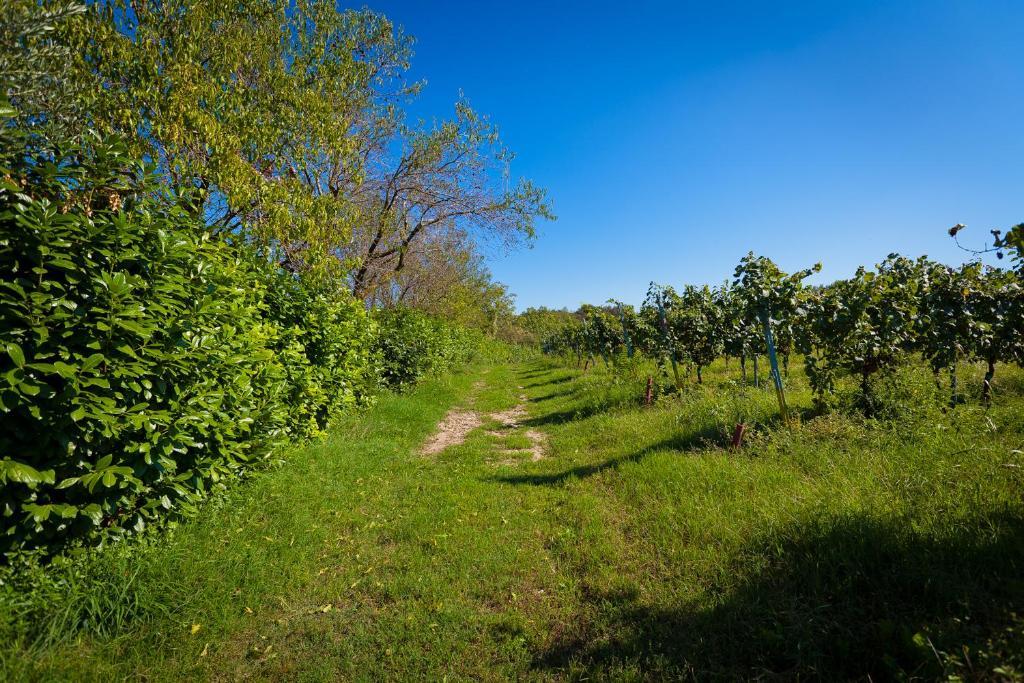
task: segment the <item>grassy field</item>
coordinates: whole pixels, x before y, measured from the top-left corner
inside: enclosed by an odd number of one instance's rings
[[[601,366],[585,374],[542,359],[517,365],[477,366],[453,377],[431,380],[339,425],[327,440],[294,452],[285,466],[254,478],[161,540],[95,553],[38,609],[39,599],[0,607],[7,641],[0,651],[3,679],[84,680],[141,679],[414,680],[745,678],[757,677],[1021,679],[1024,672],[1024,391],[1020,372],[1001,368],[995,405],[986,411],[974,400],[947,411],[928,373],[910,372],[879,389],[885,419],[867,422],[848,411],[814,418],[805,386],[795,372],[789,398],[803,418],[799,427],[773,426],[774,394],[736,384],[738,367],[718,364],[679,396],[664,395],[650,408],[640,406],[646,369],[612,375]],[[464,441],[429,455],[421,451],[447,414],[445,425],[470,429]],[[744,450],[728,451],[728,433],[739,417],[754,425]],[[981,386],[976,369],[963,369],[962,387]]]

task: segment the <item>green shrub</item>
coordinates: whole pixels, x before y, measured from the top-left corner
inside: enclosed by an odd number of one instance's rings
[[[59,545],[69,538],[102,530],[141,529],[171,509],[188,509],[204,491],[257,456],[283,431],[285,415],[276,399],[286,378],[268,346],[277,329],[259,315],[262,293],[251,277],[252,265],[228,245],[211,239],[201,224],[149,182],[144,167],[126,157],[116,145],[99,144],[8,170],[0,200],[0,268],[12,276],[0,284],[0,330],[6,351],[0,359],[0,405],[6,426],[0,435],[3,526],[0,551]]]
[[[344,294],[305,280],[285,271],[267,269],[267,317],[278,327],[278,336],[273,346],[276,359],[284,366],[287,394],[283,398],[289,409],[288,421],[295,437],[314,436],[327,428],[333,416],[364,401],[375,386],[376,378],[372,371],[371,357],[376,337],[376,329],[361,303]]]
[[[269,457],[282,443],[321,432],[335,415],[362,400],[374,384],[370,363],[374,329],[363,307],[350,297],[304,281],[275,267],[249,247],[214,238],[186,201],[163,192],[144,166],[129,158],[116,143],[101,143],[54,153],[7,157],[0,197],[0,268],[12,276],[0,284],[0,405],[4,426],[0,433],[0,551],[9,558],[21,551],[55,552],[77,537],[96,540],[139,530],[172,514],[195,512],[195,503],[213,488]]]
[[[482,334],[476,331],[450,325],[413,309],[405,308],[377,310],[374,316],[379,327],[375,346],[375,356],[380,382],[385,387],[398,388],[414,382],[428,373],[445,371],[469,360],[481,346]]]
[[[5,274],[0,293],[0,552],[9,561],[22,554],[52,555],[74,541],[94,543],[144,529],[173,515],[195,513],[197,501],[248,469],[268,460],[279,446],[323,432],[337,414],[366,401],[379,386],[398,387],[468,360],[480,345],[482,336],[408,310],[382,311],[372,316],[340,286],[289,272],[234,236],[215,236],[189,198],[171,194],[147,166],[129,156],[119,142],[91,140],[60,150],[11,126],[0,126],[0,268]]]

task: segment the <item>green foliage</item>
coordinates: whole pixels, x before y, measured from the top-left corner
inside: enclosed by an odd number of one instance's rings
[[[580,312],[584,316],[582,336],[585,354],[596,357],[600,356],[606,364],[624,348],[623,328],[619,319],[616,315],[602,308],[590,306],[584,306]]]
[[[92,5],[84,18],[62,24],[60,36],[76,58],[66,69],[102,83],[103,94],[85,109],[87,124],[130,141],[132,153],[156,160],[165,181],[177,188],[194,186],[201,192],[203,214],[223,227],[239,230],[306,266],[336,264],[330,253],[349,238],[356,215],[351,192],[343,190],[359,182],[362,172],[357,134],[376,135],[376,109],[386,106],[386,96],[413,93],[401,83],[412,43],[381,16],[367,10],[338,11],[334,3],[310,0],[282,3],[271,0],[245,0],[235,3],[170,0],[138,3],[116,0]]]
[[[0,10],[0,72],[6,99],[0,100],[0,415],[0,552],[7,561],[29,554],[46,559],[76,543],[97,543],[144,530],[172,516],[195,513],[197,502],[228,481],[273,458],[284,444],[321,434],[338,415],[363,403],[381,386],[403,386],[430,372],[451,368],[477,351],[484,336],[417,314],[381,315],[381,327],[349,291],[354,264],[344,250],[356,222],[369,216],[363,193],[369,146],[392,144],[401,115],[394,102],[419,88],[403,80],[412,41],[370,10],[343,11],[323,0],[247,0],[233,4],[179,0],[79,4],[65,0],[12,0]],[[471,324],[492,329],[512,308],[506,291],[479,272],[478,289],[446,309],[478,314]],[[460,108],[484,146],[496,142],[493,126]],[[516,191],[519,202],[541,202],[543,193],[527,185]]]
[[[627,336],[640,353],[657,361],[664,372],[671,366],[679,388],[678,366],[695,366],[699,382],[703,369],[720,356],[740,357],[746,382],[745,358],[765,352],[765,324],[769,324],[785,367],[792,352],[802,353],[805,371],[818,409],[825,410],[843,401],[836,395],[837,380],[851,374],[861,384],[856,403],[866,414],[875,414],[882,408],[872,382],[879,372],[892,370],[914,354],[922,354],[937,372],[950,368],[954,401],[958,401],[955,367],[958,362],[980,360],[989,364],[982,389],[982,400],[989,402],[997,362],[1020,362],[1024,355],[1024,301],[1018,272],[988,268],[974,262],[955,269],[922,258],[915,260],[892,254],[872,272],[861,267],[853,277],[822,287],[804,287],[803,280],[820,269],[820,265],[788,275],[770,260],[750,253],[741,260],[732,282],[713,289],[687,286],[680,295],[671,287],[652,284],[639,313],[619,307],[618,327],[610,323],[616,316],[601,308],[582,307],[583,320],[571,322],[549,334],[540,345],[546,353],[574,353],[579,364],[583,354],[614,353]]]
[[[344,292],[280,270],[263,268],[260,274],[266,282],[267,319],[278,329],[273,345],[275,360],[282,365],[286,384],[286,395],[281,398],[289,408],[288,423],[294,436],[304,437],[318,434],[328,426],[332,417],[361,403],[376,384],[372,363],[373,346],[378,343],[376,329],[361,303]]]
[[[850,371],[861,378],[863,397],[870,411],[870,375],[894,365],[904,353],[912,349],[917,339],[920,289],[919,264],[903,257],[891,255],[874,273],[861,267],[852,279],[839,281],[810,295],[805,303],[805,325],[801,332],[799,350],[805,354],[805,368],[820,405],[824,405],[827,395],[833,391],[837,372]]]
[[[993,362],[1020,360],[1021,354],[1020,322],[1022,313],[1019,281],[1012,273],[985,267],[978,263],[969,263],[957,269],[934,263],[923,264],[925,288],[922,297],[922,311],[926,314],[921,323],[920,348],[936,371],[953,366],[959,360],[976,359]]]
[[[757,341],[749,340],[754,348],[763,347],[763,324],[770,324],[779,352],[788,356],[793,346],[803,280],[822,269],[820,263],[793,274],[786,274],[770,259],[750,253],[741,260],[734,274],[734,287],[742,323],[740,327],[748,338],[753,336]]]
[[[427,373],[444,371],[467,361],[472,357],[481,344],[482,334],[478,331],[454,326],[410,308],[395,308],[377,310],[373,316],[379,329],[373,351],[381,383],[388,388],[399,388],[415,382]]]
[[[194,513],[197,502],[212,490],[271,457],[282,444],[321,433],[338,414],[362,402],[378,383],[374,359],[382,358],[381,376],[389,386],[404,384],[467,359],[481,337],[413,313],[382,314],[381,334],[363,307],[348,294],[274,266],[248,244],[216,238],[177,197],[167,196],[148,169],[116,142],[98,141],[41,155],[16,154],[6,158],[0,195],[0,267],[12,276],[0,284],[0,406],[4,427],[0,434],[0,511],[0,552],[54,551],[79,538],[92,541],[140,531],[170,515]],[[24,139],[4,128],[9,143]]]
[[[170,509],[186,510],[210,487],[268,451],[276,436],[285,432],[285,417],[275,396],[284,379],[268,345],[276,330],[260,319],[261,292],[246,274],[253,267],[237,251],[212,239],[174,203],[158,196],[144,169],[115,144],[99,143],[11,169],[0,202],[4,237],[0,245],[0,267],[12,275],[0,289],[0,329],[7,352],[0,365],[5,380],[0,396],[5,425],[0,441],[9,483],[3,490],[4,527],[0,550],[59,545],[71,537],[127,528],[139,531]],[[27,180],[27,192],[17,190]]]
[[[549,309],[545,307],[529,308],[516,316],[511,323],[509,333],[510,341],[529,343],[539,345],[556,333],[575,322],[575,317],[567,310]]]
[[[94,97],[98,87],[93,78],[67,67],[76,57],[67,42],[54,38],[71,22],[79,20],[87,11],[86,5],[76,0],[8,0],[0,6],[0,80],[4,87],[3,93],[11,102],[19,124],[33,130],[70,139],[78,138],[87,129],[82,124],[81,115],[84,103]]]
[[[678,297],[668,311],[668,323],[684,359],[696,367],[698,380],[702,382],[702,369],[711,363],[720,356],[724,348],[721,331],[725,311],[717,306],[714,295],[708,287],[698,288],[686,285],[682,295]]]

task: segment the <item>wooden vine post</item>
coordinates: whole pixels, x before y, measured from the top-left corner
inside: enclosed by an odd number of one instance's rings
[[[789,417],[781,375],[779,369],[776,350],[770,323],[770,319],[766,312],[762,311],[761,316],[770,364],[770,372],[775,388],[782,418],[784,423],[789,424]]]

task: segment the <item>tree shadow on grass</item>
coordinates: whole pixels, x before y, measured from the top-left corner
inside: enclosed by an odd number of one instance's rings
[[[572,376],[565,376],[561,377],[555,378],[546,381],[534,382],[525,384],[524,387],[529,388],[533,388],[547,386],[554,384],[560,384],[570,382],[574,379]]]
[[[615,470],[624,465],[641,461],[653,453],[666,451],[689,452],[707,446],[722,436],[716,428],[710,427],[700,431],[674,437],[657,442],[634,453],[615,457],[602,462],[578,466],[560,472],[496,476],[489,479],[492,481],[519,485],[556,486],[564,484],[567,480],[587,478],[609,470]]]
[[[761,678],[866,679],[881,680],[914,677],[930,680],[955,674],[974,680],[1009,680],[1015,677],[993,671],[998,665],[1024,670],[1024,519],[1007,513],[974,519],[950,520],[941,537],[913,530],[908,520],[884,520],[854,515],[795,524],[749,544],[736,556],[734,573],[721,577],[724,591],[713,608],[649,603],[630,591],[587,591],[573,626],[554,634],[535,653],[533,669],[546,674],[570,672],[577,678],[599,678],[636,667],[651,679],[689,677],[738,679]]]
[[[519,380],[524,380],[535,379],[550,374],[550,371],[533,370],[535,371],[528,371],[516,373],[516,378]]]
[[[572,389],[566,389],[557,391],[541,396],[530,398],[529,401],[533,403],[540,403],[571,395],[575,393]]]
[[[582,407],[570,408],[552,412],[523,420],[522,425],[530,427],[538,427],[560,425],[575,421],[585,420],[596,415],[608,412],[610,407],[599,405],[590,405]]]

